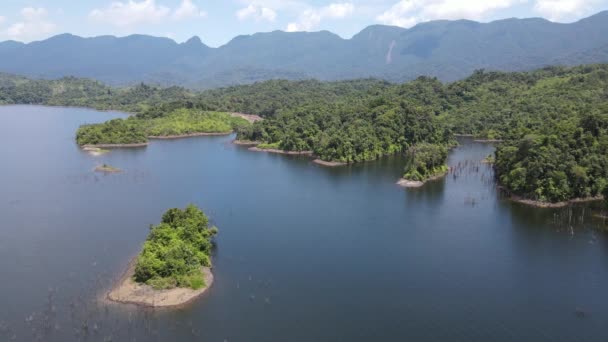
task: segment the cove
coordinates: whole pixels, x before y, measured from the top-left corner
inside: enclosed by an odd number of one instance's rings
[[[492,146],[464,140],[449,156],[449,165],[463,165],[461,171],[416,189],[404,190],[395,184],[405,164],[399,156],[332,169],[313,165],[311,158],[251,152],[246,147],[231,145],[232,136],[153,141],[144,149],[124,149],[93,157],[74,143],[74,130],[80,125],[125,116],[121,113],[31,106],[0,106],[0,216],[2,220],[0,231],[0,340],[31,341],[342,341],[489,341],[604,341],[606,333],[608,270],[608,238],[600,230],[605,221],[593,218],[591,208],[584,205],[561,209],[535,209],[502,198],[496,188],[492,168],[479,163],[492,151]],[[214,286],[200,298],[179,310],[155,310],[109,303],[102,299],[143,244],[149,225],[157,222],[166,208],[183,207],[190,203],[198,204],[220,229],[214,257]],[[119,173],[95,173],[93,168],[104,163],[123,170]]]

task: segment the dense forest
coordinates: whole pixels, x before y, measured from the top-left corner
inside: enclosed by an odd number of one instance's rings
[[[136,282],[148,284],[156,289],[164,289],[178,287],[183,287],[197,289],[204,287],[205,283],[201,268],[211,266],[210,256],[212,247],[211,239],[217,234],[217,228],[210,226],[208,218],[200,209],[193,205],[190,205],[183,210],[178,208],[170,209],[165,212],[159,225],[151,227],[150,233],[137,260],[134,277]]]
[[[185,101],[195,95],[181,87],[160,88],[142,84],[127,88],[113,88],[93,80],[68,77],[56,80],[35,80],[13,75],[0,73],[0,104],[32,104],[58,106],[88,107],[103,110],[119,110],[134,113],[140,112],[149,108],[163,103],[175,101]]]
[[[238,139],[259,142],[259,147],[269,147],[292,151],[312,151],[322,160],[348,163],[376,159],[384,155],[422,150],[436,150],[444,161],[444,147],[454,144],[454,133],[471,134],[482,139],[502,140],[497,149],[495,160],[497,176],[504,187],[513,193],[529,199],[554,202],[580,197],[592,197],[600,195],[608,183],[608,64],[573,67],[549,67],[529,72],[491,72],[480,70],[463,80],[445,84],[434,78],[424,77],[400,85],[371,79],[333,82],[272,80],[251,85],[224,88],[196,93],[175,89],[164,99],[164,90],[143,85],[129,89],[106,89],[109,95],[91,91],[72,91],[64,95],[55,88],[54,95],[43,98],[45,91],[28,93],[30,87],[15,86],[15,83],[28,83],[22,79],[6,81],[9,76],[0,77],[0,100],[6,102],[56,104],[83,103],[89,106],[120,109],[128,104],[137,114],[127,125],[112,123],[107,131],[95,135],[97,143],[113,140],[112,130],[138,140],[140,128],[148,136],[155,122],[171,121],[170,117],[183,110],[199,112],[241,112],[261,115],[266,119],[251,125],[230,124],[238,133]],[[426,158],[427,153],[419,153],[403,173],[418,178],[428,177],[440,167],[436,158]],[[58,86],[54,82],[69,83],[60,89],[73,89],[84,80],[64,79],[60,81],[33,81],[41,88]],[[131,102],[120,102],[127,92],[141,92],[147,88],[151,95]],[[77,94],[82,98],[72,98],[70,94]],[[93,126],[100,130],[108,127]]]

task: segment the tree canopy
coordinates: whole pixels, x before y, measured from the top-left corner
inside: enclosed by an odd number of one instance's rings
[[[150,233],[137,259],[134,277],[135,281],[148,284],[158,289],[177,287],[186,287],[197,289],[205,286],[201,268],[211,266],[210,254],[212,247],[211,239],[217,232],[217,228],[209,226],[209,221],[207,217],[200,209],[193,205],[189,205],[184,209],[173,208],[165,212],[159,225],[151,227]]]

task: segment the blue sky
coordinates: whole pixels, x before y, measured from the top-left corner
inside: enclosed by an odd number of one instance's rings
[[[67,32],[87,37],[108,34],[120,36],[138,33],[169,37],[181,42],[197,34],[208,45],[216,47],[224,44],[237,35],[277,30],[294,31],[308,31],[329,30],[347,38],[372,24],[383,24],[410,27],[420,22],[439,19],[470,19],[485,22],[497,19],[513,17],[540,17],[559,22],[571,22],[608,8],[608,0],[221,0],[49,0],[2,0],[0,4],[0,40],[10,39],[27,42],[46,38],[56,34]]]

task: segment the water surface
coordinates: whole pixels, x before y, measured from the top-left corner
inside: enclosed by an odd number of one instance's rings
[[[148,148],[117,150],[97,158],[78,149],[72,136],[80,124],[122,117],[123,113],[27,106],[0,107],[0,275],[0,341],[489,341],[607,341],[608,239],[596,229],[605,223],[590,218],[591,208],[553,210],[528,208],[502,199],[496,191],[491,168],[478,163],[494,149],[489,145],[467,142],[452,152],[449,162],[457,171],[420,189],[406,190],[395,185],[404,164],[398,157],[336,169],[316,167],[306,158],[256,153],[230,144],[231,137],[202,137],[183,140],[152,142]],[[178,310],[154,310],[107,303],[101,299],[146,239],[149,225],[158,222],[164,209],[197,203],[220,229],[214,260],[216,281],[210,291],[194,303]],[[125,173],[104,175],[91,171],[102,162],[123,169]]]

